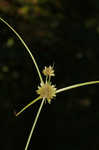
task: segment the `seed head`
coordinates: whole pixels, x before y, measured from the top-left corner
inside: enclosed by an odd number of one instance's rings
[[[47,99],[48,103],[51,103],[51,101],[56,95],[56,90],[55,86],[50,84],[51,83],[40,83],[42,84],[38,87],[37,94],[39,94],[41,98],[43,98]]]
[[[52,77],[50,76],[55,76],[53,67],[50,66],[48,67],[45,66],[44,71],[43,69],[43,74],[46,76]]]

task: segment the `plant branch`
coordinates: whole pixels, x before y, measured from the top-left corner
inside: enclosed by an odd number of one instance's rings
[[[63,88],[57,90],[56,93],[58,93],[69,90],[75,88],[83,86],[95,84],[99,84],[99,81],[88,81],[90,82],[81,83],[73,85]]]
[[[35,59],[30,50],[24,41],[18,33],[8,24],[5,20],[0,17],[0,20],[10,28],[15,34],[24,46],[28,52],[30,56],[31,57],[34,64],[38,73],[39,77],[41,82],[43,82],[43,80],[39,69]]]
[[[34,130],[38,119],[42,108],[45,101],[45,99],[43,99],[38,110],[37,114],[33,123],[32,129],[31,130],[26,144],[25,150],[27,150],[32,136]]]
[[[16,116],[18,116],[23,112],[30,106],[34,104],[36,102],[41,99],[41,97],[37,97],[37,98],[25,106],[22,110],[17,113],[16,112]]]

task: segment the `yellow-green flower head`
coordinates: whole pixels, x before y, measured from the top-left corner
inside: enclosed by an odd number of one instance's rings
[[[39,94],[41,98],[43,98],[47,99],[48,103],[51,103],[51,101],[56,95],[56,90],[55,86],[48,83],[40,83],[42,84],[38,87],[37,94]]]
[[[48,67],[45,66],[44,71],[43,69],[43,74],[46,76],[52,77],[50,76],[55,76],[53,67],[50,66]]]

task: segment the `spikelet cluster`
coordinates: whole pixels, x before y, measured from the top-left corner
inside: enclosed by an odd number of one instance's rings
[[[38,95],[39,93],[40,97],[45,99],[49,102],[47,103],[51,103],[51,101],[56,95],[56,90],[55,85],[52,85],[49,79],[52,77],[50,76],[55,76],[53,67],[49,66],[50,67],[45,67],[43,71],[42,70],[43,73],[46,77],[46,82],[45,83],[41,83],[39,87],[38,85],[38,90],[36,91]]]

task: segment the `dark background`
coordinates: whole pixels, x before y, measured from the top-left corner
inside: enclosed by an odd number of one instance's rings
[[[54,64],[56,77],[51,81],[59,88],[65,87],[70,85],[87,81],[99,80],[99,68],[98,70],[99,62],[99,0],[21,0],[0,0],[0,16],[8,22],[22,37],[29,47],[37,62],[41,71],[46,66]],[[0,21],[0,143],[0,150],[24,150],[25,145],[34,120],[35,116],[40,104],[39,102],[32,106],[20,116],[16,118],[14,114],[27,104],[37,96],[35,91],[39,84],[39,78],[33,63],[29,55],[21,43],[11,30]],[[71,90],[57,95],[57,97],[52,101],[51,105],[47,104],[44,106],[32,137],[29,149],[39,149],[54,150],[63,150],[67,149],[74,150],[98,150],[99,148],[99,85],[92,85]]]

